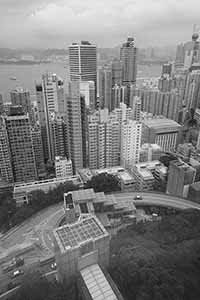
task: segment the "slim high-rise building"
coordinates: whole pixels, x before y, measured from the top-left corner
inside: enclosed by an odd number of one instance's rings
[[[105,66],[101,69],[99,69],[99,93],[100,105],[101,109],[108,108],[109,112],[112,110],[112,72],[110,68],[111,67]]]
[[[124,85],[131,84],[136,82],[137,68],[137,48],[135,47],[134,38],[130,37],[131,38],[128,38],[126,43],[123,44],[121,49],[120,52],[120,57],[122,64],[122,81]]]
[[[132,168],[134,164],[139,163],[140,154],[141,134],[142,125],[138,122],[133,120],[127,120],[129,121],[123,123],[122,125],[122,129],[121,150],[121,165],[126,168],[130,169]]]
[[[81,81],[80,84],[80,93],[85,99],[85,104],[87,109],[89,108],[90,111],[94,111],[95,109],[95,85],[93,81]]]
[[[34,152],[35,158],[36,168],[38,172],[39,175],[40,171],[44,169],[44,157],[42,141],[41,131],[39,125],[38,126],[32,127],[31,130],[33,145]]]
[[[71,81],[69,84],[69,94],[67,98],[67,106],[68,122],[69,144],[69,156],[72,161],[73,167],[75,171],[82,168],[86,166],[87,158],[86,135],[87,124],[86,123],[86,114],[85,101],[84,97],[80,93],[80,81]]]
[[[119,165],[120,145],[120,123],[117,118],[116,114],[107,115],[107,119],[101,120],[99,111],[93,114],[88,116],[88,157],[89,167],[92,169],[102,168],[115,166]]]
[[[81,41],[81,43],[80,44],[74,43],[73,44],[69,46],[69,60],[70,76],[70,80],[73,81],[93,81],[95,85],[95,98],[97,94],[96,92],[97,90],[97,50],[96,45],[94,45],[87,41]]]
[[[69,157],[69,148],[68,131],[67,116],[64,114],[58,113],[54,113],[51,117],[50,123],[51,131],[50,129],[51,135],[51,137],[53,145],[53,149],[54,157],[57,156],[65,156]]]
[[[28,112],[29,114],[31,110],[30,94],[31,93],[27,90],[21,87],[17,87],[10,92],[11,102],[13,106],[22,106],[22,109],[25,114]]]
[[[54,161],[54,147],[51,132],[51,127],[50,123],[52,114],[61,112],[62,113],[66,112],[66,102],[64,93],[63,82],[56,74],[51,75],[46,73],[42,78],[42,84],[36,84],[36,94],[38,109],[39,118],[39,122],[41,127],[42,139],[43,144],[45,161],[49,160]]]
[[[140,121],[141,117],[141,98],[136,96],[134,96],[132,100],[131,106],[132,108],[132,119],[138,121]]]
[[[185,88],[184,101],[184,105],[188,108],[194,108],[194,109],[198,107],[199,109],[200,105],[200,70],[196,70],[198,71],[192,71],[192,72],[188,74]]]
[[[115,84],[112,88],[112,100],[111,107],[112,109],[110,110],[115,110],[113,109],[118,108],[120,107],[121,97],[121,87],[119,85]]]
[[[3,96],[0,92],[0,114],[1,116],[4,112],[4,107],[3,100]]]
[[[0,117],[0,177],[4,179],[5,181],[9,182],[13,182],[13,176],[11,160],[11,155],[9,146],[9,142],[4,118]]]
[[[112,62],[111,66],[112,72],[112,86],[116,85],[116,84],[120,86],[122,83],[122,62],[120,60],[116,59],[115,58]]]
[[[8,135],[9,142],[12,161],[12,164],[14,179],[15,182],[22,182],[33,181],[37,179],[37,174],[35,158],[34,151],[31,129],[30,121],[28,115],[16,115],[10,116],[5,117],[6,127]]]

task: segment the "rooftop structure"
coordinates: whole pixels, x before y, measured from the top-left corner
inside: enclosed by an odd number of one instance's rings
[[[72,224],[68,224],[64,226],[58,228],[54,230],[54,236],[59,247],[61,252],[64,252],[69,250],[72,248],[79,247],[85,242],[94,241],[100,238],[102,238],[108,236],[107,232],[100,222],[99,222],[97,218],[93,216],[86,217],[88,218],[82,219],[82,220]]]
[[[137,182],[137,189],[140,191],[146,191],[151,190],[153,189],[153,185],[155,181],[155,178],[153,174],[156,169],[156,168],[164,166],[158,161],[150,161],[152,162],[143,163],[139,163],[134,166],[133,165],[132,172],[134,177]]]
[[[63,178],[56,178],[38,181],[34,181],[25,183],[21,183],[15,184],[14,188],[14,192],[13,196],[17,203],[17,205],[21,205],[25,202],[27,203],[29,199],[29,193],[36,190],[41,190],[45,192],[47,192],[51,189],[56,188],[59,184],[67,182],[67,181],[79,186],[79,187],[83,187],[83,183],[80,177],[81,176],[76,175],[76,176],[67,177]]]
[[[98,264],[94,264],[80,271],[80,273],[83,279],[88,290],[92,300],[115,300],[119,299],[114,292],[112,288],[104,274]]]
[[[135,180],[133,177],[127,170],[120,166],[115,166],[117,167],[106,168],[93,170],[87,169],[82,169],[78,170],[78,173],[81,177],[84,183],[85,183],[90,180],[93,176],[104,173],[113,175],[117,176],[120,182],[122,191],[123,190],[135,190]]]
[[[84,189],[86,190],[81,190],[69,192],[64,194],[64,204],[66,216],[66,222],[71,223],[75,222],[83,214],[92,214],[92,215],[100,213],[105,213],[110,216],[121,214],[122,215],[127,213],[131,214],[136,211],[134,204],[131,200],[126,202],[124,201],[119,202],[114,195],[110,194],[106,195],[102,192],[95,193],[93,189]],[[104,227],[107,225],[103,223]],[[134,181],[135,185],[136,183],[135,179]]]

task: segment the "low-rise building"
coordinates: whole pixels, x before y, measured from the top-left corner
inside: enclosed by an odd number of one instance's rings
[[[78,173],[81,177],[84,183],[86,183],[94,176],[102,173],[109,174],[116,176],[119,179],[120,183],[121,190],[126,191],[135,191],[136,189],[136,182],[134,178],[127,170],[120,166],[115,166],[117,167],[105,168],[93,170],[88,169],[82,169],[78,170]]]
[[[200,203],[200,181],[198,182],[196,182],[192,184],[189,186],[188,197],[187,196],[188,200],[189,200]]]
[[[144,143],[140,149],[140,162],[145,162],[157,160],[160,158],[163,152],[161,146],[157,145],[158,144],[153,144],[145,143],[145,145]]]
[[[166,189],[167,194],[171,194],[176,196],[183,197],[187,198],[189,187],[190,184],[194,183],[195,178],[196,174],[196,170],[191,166],[184,162],[180,160],[173,160],[172,162],[171,160],[169,167],[169,171],[167,185],[167,191]]]
[[[37,190],[41,190],[45,192],[46,193],[51,189],[57,188],[59,184],[63,184],[67,182],[71,182],[81,188],[83,187],[83,183],[80,177],[81,176],[75,175],[77,176],[73,176],[64,178],[56,178],[38,181],[34,181],[32,182],[15,184],[14,186],[14,190],[13,197],[16,201],[17,206],[23,205],[24,203],[28,203],[30,193]]]
[[[157,176],[161,176],[160,172],[161,173],[165,173],[162,163],[156,160],[151,162],[143,163],[136,164],[132,169],[132,173],[137,183],[137,190],[140,191],[148,191],[153,190],[156,177]],[[161,170],[162,168],[162,172]]]
[[[62,178],[69,177],[73,175],[73,172],[72,161],[67,159],[66,157],[58,156],[56,156],[55,159],[55,164],[56,178]]]
[[[78,219],[82,214],[93,214],[91,215],[102,213],[107,215],[107,217],[114,216],[132,214],[136,212],[136,209],[133,203],[132,199],[125,201],[126,200],[121,201],[112,194],[104,194],[103,192],[99,192],[95,193],[93,189],[87,189],[83,190],[79,190],[70,192],[64,194],[64,205],[66,216],[66,222],[71,223]],[[103,223],[104,227],[106,225]]]

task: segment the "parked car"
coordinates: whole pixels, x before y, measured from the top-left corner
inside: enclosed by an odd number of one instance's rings
[[[134,200],[142,200],[142,196],[140,195],[136,195],[134,198]]]
[[[12,278],[15,278],[25,273],[24,272],[24,271],[19,269],[17,270],[15,270],[12,274]]]

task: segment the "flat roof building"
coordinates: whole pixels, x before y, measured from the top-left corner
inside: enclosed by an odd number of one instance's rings
[[[174,121],[170,119],[158,117],[158,118],[147,119],[143,120],[142,131],[142,143],[153,143],[157,144],[162,147],[163,152],[164,151],[174,151],[176,148],[179,138],[179,132],[181,128],[181,125]]]
[[[80,177],[81,176],[76,175],[74,176],[63,178],[56,178],[44,180],[28,182],[29,183],[22,183],[16,184],[14,185],[14,189],[13,198],[15,199],[18,206],[25,204],[23,203],[28,203],[29,199],[29,194],[33,191],[37,190],[41,190],[45,192],[46,193],[51,189],[55,188],[60,184],[67,182],[71,182],[81,188],[83,187],[83,183]]]
[[[64,279],[69,279],[78,274],[78,272],[88,266],[98,263],[103,266],[108,267],[109,263],[109,246],[110,238],[108,233],[98,219],[94,216],[88,215],[80,217],[78,221],[58,228],[53,231],[54,236],[55,252],[55,256],[57,265],[58,273],[59,280],[64,281]]]

